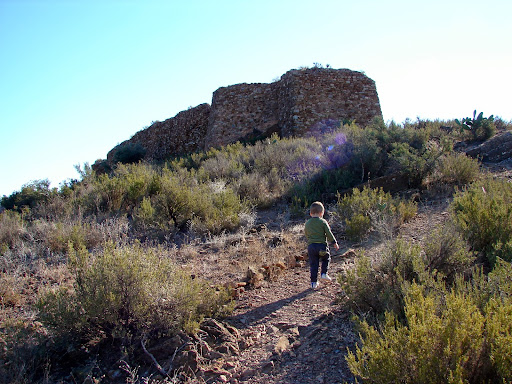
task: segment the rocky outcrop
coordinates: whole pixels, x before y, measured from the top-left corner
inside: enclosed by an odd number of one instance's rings
[[[162,160],[168,157],[221,146],[241,140],[250,140],[270,136],[273,132],[283,136],[303,135],[311,131],[332,126],[344,121],[355,121],[364,127],[376,117],[383,117],[374,81],[362,73],[345,69],[319,68],[290,70],[274,83],[239,84],[220,88],[213,93],[212,105],[202,104],[197,107],[179,113],[174,117],[162,122],[156,122],[149,127],[136,133],[132,138],[120,144],[108,153],[107,160],[111,164],[116,162],[116,153],[123,149],[135,148],[140,151],[140,157],[149,160]]]
[[[467,155],[474,158],[478,158],[485,162],[498,163],[512,158],[512,131],[506,131],[506,132],[499,134],[479,145],[466,151]]]

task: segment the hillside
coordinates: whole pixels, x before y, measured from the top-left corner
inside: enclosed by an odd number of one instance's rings
[[[0,377],[2,382],[121,383],[355,383],[355,377],[386,377],[378,382],[418,382],[417,372],[456,374],[468,382],[497,382],[511,378],[509,359],[512,354],[506,333],[510,323],[507,310],[512,304],[512,236],[512,185],[510,124],[497,120],[495,129],[487,140],[475,140],[474,134],[447,129],[452,122],[416,122],[403,125],[376,123],[363,128],[351,123],[309,138],[281,138],[275,135],[252,145],[236,144],[171,160],[163,168],[146,163],[121,164],[110,174],[98,174],[84,168],[82,181],[53,192],[39,182],[1,201],[7,210],[0,214],[1,283],[0,334]],[[333,255],[330,270],[333,282],[321,282],[320,289],[311,290],[303,227],[311,200],[323,200],[329,221],[342,249]],[[453,333],[431,332],[428,338],[407,339],[407,329],[415,324],[406,315],[413,310]],[[440,358],[426,360],[414,350],[422,339],[421,347]],[[396,333],[386,334],[385,315],[394,316]],[[445,356],[445,343],[466,342]],[[362,356],[379,356],[383,359],[374,366]],[[387,335],[390,346],[379,350],[382,335]],[[401,337],[398,350],[392,346],[396,334]],[[389,358],[385,353],[403,354],[401,359]],[[380,326],[383,334],[370,332],[372,326]],[[495,327],[479,331],[475,323]],[[474,291],[464,286],[464,281],[476,284]],[[454,301],[459,312],[444,307]],[[351,358],[364,345],[364,355]],[[426,303],[424,308],[412,307],[412,303]],[[438,302],[436,312],[427,306]],[[465,155],[479,156],[482,163]],[[439,366],[427,365],[439,360]]]

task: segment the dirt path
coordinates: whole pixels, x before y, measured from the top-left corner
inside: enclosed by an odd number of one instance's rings
[[[352,377],[344,359],[347,346],[352,346],[356,339],[347,314],[339,314],[340,310],[335,302],[341,286],[335,282],[320,282],[320,287],[315,290],[309,288],[309,270],[306,265],[289,271],[276,282],[267,284],[260,289],[247,291],[240,300],[229,322],[238,328],[249,345],[240,354],[234,377],[239,377],[240,382],[251,383],[333,383],[351,382]],[[331,263],[330,272],[334,277],[350,264],[352,260],[334,256]]]
[[[336,281],[320,283],[319,289],[313,290],[309,288],[309,270],[306,264],[288,271],[275,282],[266,282],[262,288],[246,291],[238,301],[237,307],[228,322],[240,330],[246,344],[239,355],[233,369],[231,383],[271,384],[334,383],[348,383],[355,382],[345,360],[347,349],[354,346],[357,338],[348,313],[336,303],[336,299],[342,288]],[[401,229],[400,234],[408,240],[421,242],[438,225],[448,217],[446,210],[449,201],[442,201],[420,208],[416,217]],[[354,257],[341,257],[342,251],[332,257],[330,273],[333,278],[354,264]],[[384,245],[380,243],[364,246],[366,252],[374,255],[381,251]]]

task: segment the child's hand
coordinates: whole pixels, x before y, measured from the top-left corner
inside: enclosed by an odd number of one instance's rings
[[[339,246],[336,242],[334,245],[335,250],[338,251],[339,250]]]

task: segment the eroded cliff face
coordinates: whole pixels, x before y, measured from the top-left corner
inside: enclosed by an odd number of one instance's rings
[[[362,73],[345,69],[313,68],[287,71],[278,81],[272,83],[240,84],[220,88],[213,93],[212,105],[202,104],[194,108],[179,113],[174,117],[161,122],[156,122],[149,127],[136,133],[133,137],[117,146],[108,153],[107,160],[111,163],[115,161],[115,153],[124,146],[137,144],[144,149],[143,158],[149,160],[162,160],[171,156],[203,150],[250,138],[266,136],[275,132],[283,136],[296,136],[303,135],[326,122],[352,120],[363,126],[369,124],[373,118],[382,116],[375,82]]]

